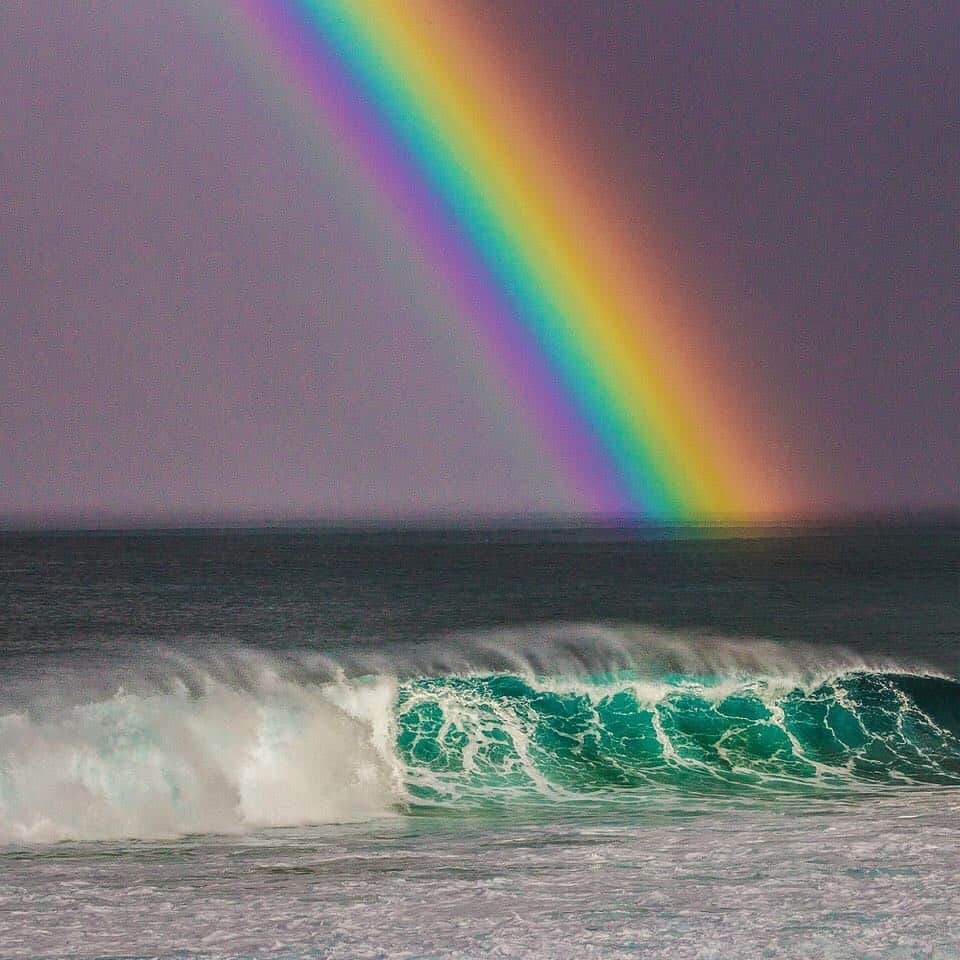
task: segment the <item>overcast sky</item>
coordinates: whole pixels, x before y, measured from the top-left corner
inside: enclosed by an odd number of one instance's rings
[[[338,516],[372,514],[565,512],[576,508],[563,480],[483,366],[433,278],[425,274],[372,195],[334,146],[299,126],[257,67],[240,55],[219,1],[156,3],[11,1],[0,6],[0,517],[58,522],[99,518]],[[960,123],[960,12],[951,4],[689,4],[588,0],[469,0],[483,26],[551,96],[559,116],[597,146],[597,165],[671,262],[684,293],[709,311],[718,339],[756,383],[751,402],[779,425],[794,463],[821,491],[820,508],[889,510],[960,506]]]

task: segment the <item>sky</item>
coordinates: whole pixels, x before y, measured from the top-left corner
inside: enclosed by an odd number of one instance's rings
[[[568,484],[484,362],[443,287],[408,245],[342,148],[287,102],[283,88],[244,47],[243,33],[224,0],[55,3],[13,1],[0,6],[0,243],[0,517],[5,523],[559,514],[579,509]],[[960,510],[960,119],[960,14],[949,5],[641,4],[603,0],[463,0],[483,35],[501,51],[517,82],[546,93],[552,121],[589,149],[589,166],[653,260],[666,265],[678,294],[709,326],[711,341],[743,386],[751,417],[775,435],[814,512]]]

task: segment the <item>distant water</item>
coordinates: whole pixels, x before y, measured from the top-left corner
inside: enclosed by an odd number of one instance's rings
[[[880,525],[811,531],[565,530],[298,531],[0,535],[0,957],[866,957],[960,958],[960,528]]]

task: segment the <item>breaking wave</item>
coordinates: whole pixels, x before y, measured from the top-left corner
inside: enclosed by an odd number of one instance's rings
[[[866,664],[835,650],[825,665],[824,650],[623,631],[565,628],[398,651],[338,658],[241,652],[203,657],[171,655],[119,677],[107,671],[94,686],[61,681],[59,692],[0,715],[0,842],[20,843],[231,832],[267,827],[343,821],[410,812],[449,812],[572,803],[665,804],[693,797],[820,796],[890,788],[960,785],[960,682],[891,664]]]

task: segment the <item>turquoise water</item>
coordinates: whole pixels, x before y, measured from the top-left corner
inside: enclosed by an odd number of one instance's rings
[[[955,528],[890,526],[720,537],[689,531],[584,530],[155,533],[0,537],[0,958],[24,957],[959,957],[960,949],[960,534]]]
[[[642,798],[653,789],[736,796],[757,793],[813,795],[872,785],[960,785],[960,683],[930,676],[853,672],[803,686],[787,677],[665,677],[656,682],[627,674],[603,677],[531,679],[505,674],[482,677],[425,678],[402,685],[397,702],[397,747],[405,767],[410,795],[418,802],[445,804],[465,801],[511,803],[523,798],[548,800]]]

